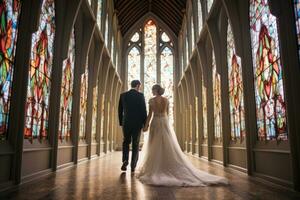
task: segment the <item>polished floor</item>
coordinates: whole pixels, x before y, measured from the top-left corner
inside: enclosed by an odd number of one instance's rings
[[[246,200],[250,199],[261,200],[277,200],[300,199],[300,195],[296,193],[277,187],[270,186],[259,182],[257,180],[235,170],[225,169],[221,166],[203,161],[193,157],[190,158],[194,165],[201,169],[217,175],[224,176],[230,180],[230,186],[192,187],[157,187],[145,185],[140,182],[135,177],[129,170],[125,173],[120,171],[121,152],[114,152],[102,158],[83,163],[75,167],[63,170],[56,173],[27,184],[20,186],[17,190],[3,196],[0,199],[15,199],[30,200],[39,199],[48,200],[52,199],[55,200],[74,199],[78,200],[82,199],[121,200],[133,199],[140,200],[157,200],[161,199],[168,200],[178,199],[189,200],[199,199],[208,200],[239,200],[237,199]]]

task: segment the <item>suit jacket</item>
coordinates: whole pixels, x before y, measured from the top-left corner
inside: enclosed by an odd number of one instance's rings
[[[143,93],[141,93],[135,90],[136,89],[132,89],[128,91],[121,94],[120,97],[118,110],[119,118],[119,122],[121,126],[125,127],[142,128],[146,122],[147,114],[145,99]]]

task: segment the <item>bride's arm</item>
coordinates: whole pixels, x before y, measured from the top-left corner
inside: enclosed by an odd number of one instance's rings
[[[143,129],[143,131],[147,131],[149,127],[149,124],[153,114],[153,112],[151,104],[149,104],[149,111],[146,121],[145,125]]]

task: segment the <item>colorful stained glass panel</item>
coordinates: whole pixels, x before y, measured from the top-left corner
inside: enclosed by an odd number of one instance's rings
[[[75,56],[75,38],[74,31],[73,29],[71,36],[69,45],[68,56],[66,60],[64,60],[62,70],[61,96],[60,107],[59,129],[59,138],[62,140],[66,138],[67,139],[70,137],[71,133],[71,119],[72,113],[73,91],[74,72]]]
[[[299,58],[300,56],[300,0],[294,0],[294,9],[295,15],[296,29],[298,44]]]
[[[145,25],[144,30],[144,44],[145,42],[144,49],[144,78],[144,93],[146,101],[147,102],[152,96],[152,87],[157,81],[157,58],[156,60],[157,53],[157,39],[156,41],[157,35],[157,28],[153,20],[149,20]]]
[[[48,124],[49,102],[50,91],[52,63],[53,57],[53,47],[55,31],[55,13],[54,0],[44,0],[42,3],[38,31],[32,34],[32,43],[30,61],[29,77],[27,89],[27,92],[25,124],[24,136],[27,138],[46,137],[48,134]]]
[[[0,36],[1,45],[0,54],[0,140],[3,140],[7,138],[7,132],[9,116],[10,106],[10,102],[12,86],[14,61],[15,57],[15,51],[16,47],[19,17],[21,8],[21,4],[20,0],[8,0],[0,2],[0,15],[1,19]]]
[[[96,139],[96,134],[97,120],[97,116],[98,100],[98,86],[97,86],[93,88],[93,103],[92,118],[92,139]]]
[[[217,71],[215,57],[213,52],[212,62],[212,66],[213,84],[213,88],[214,106],[214,138],[217,139],[221,138],[222,136],[222,127],[221,104],[221,82],[220,75]]]
[[[203,138],[207,138],[208,136],[208,129],[207,112],[207,90],[205,86],[204,85],[204,81],[202,81],[202,100],[203,122]]]
[[[257,126],[258,130],[258,140],[267,140],[278,139],[287,140],[288,138],[286,120],[286,108],[284,96],[284,90],[282,68],[280,57],[280,50],[278,37],[277,22],[276,17],[271,14],[269,7],[268,0],[250,0],[250,11],[249,15],[250,19],[250,28],[252,53],[254,72],[254,79],[256,103]]]
[[[81,76],[81,83],[80,100],[80,120],[79,137],[81,139],[85,139],[86,135],[85,128],[86,130],[86,124],[87,106],[87,99],[88,81],[88,67],[86,67],[85,74],[84,72]]]
[[[228,70],[229,92],[230,117],[231,127],[231,139],[234,140],[238,138],[242,140],[245,136],[245,114],[243,92],[242,70],[241,65],[241,58],[236,54],[234,40],[233,35],[230,24],[228,21],[227,40],[227,54]]]

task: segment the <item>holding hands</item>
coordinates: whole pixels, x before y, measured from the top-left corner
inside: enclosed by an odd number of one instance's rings
[[[147,132],[149,127],[149,124],[145,124],[145,126],[143,128],[143,132]]]

